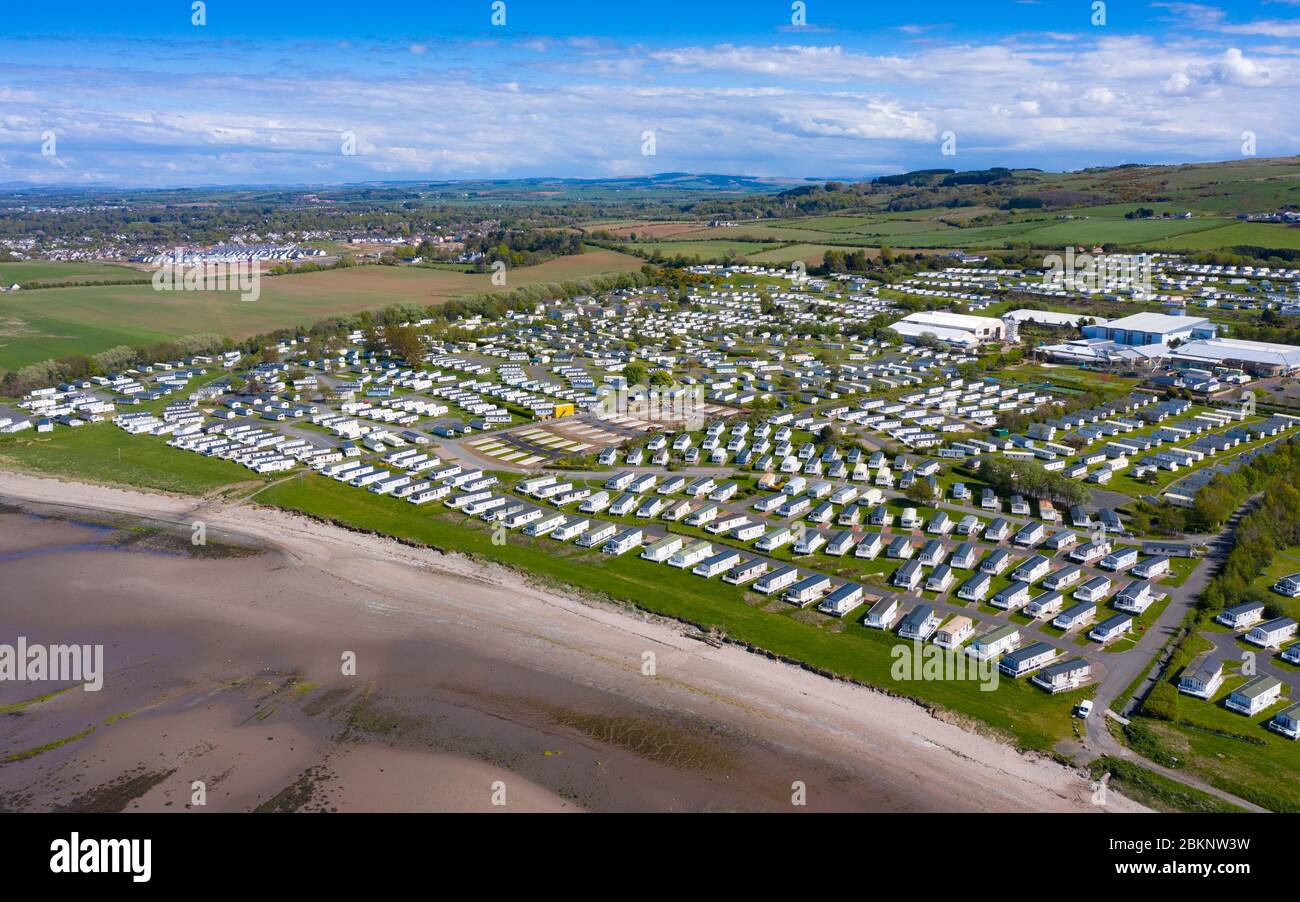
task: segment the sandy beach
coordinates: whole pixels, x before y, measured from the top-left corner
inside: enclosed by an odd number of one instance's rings
[[[0,759],[0,810],[760,811],[1098,811],[1084,774],[937,719],[918,705],[727,646],[714,649],[678,625],[534,585],[510,570],[351,532],[255,505],[172,497],[0,472],[0,500],[19,507],[0,513],[0,639],[104,644],[107,675],[102,692],[72,689],[22,708],[20,704],[65,685],[0,682]],[[175,524],[183,540],[151,542],[77,522],[89,512]],[[202,520],[214,542],[229,540],[257,554],[190,554],[185,547],[193,520]],[[1111,792],[1105,810],[1142,810]],[[791,804],[796,783],[806,788],[806,806]],[[195,780],[203,782],[204,805],[194,805]],[[647,652],[654,657],[655,675],[642,673]]]

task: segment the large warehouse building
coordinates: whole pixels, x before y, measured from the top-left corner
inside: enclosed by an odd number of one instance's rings
[[[1182,342],[1213,338],[1218,327],[1206,318],[1147,312],[1142,312],[1112,321],[1083,327],[1085,338],[1107,340],[1123,346],[1139,346],[1167,344],[1175,340]]]
[[[1222,338],[1188,342],[1173,349],[1169,355],[1172,361],[1179,365],[1212,368],[1217,366],[1239,369],[1256,376],[1292,375],[1300,372],[1300,347],[1289,345]]]
[[[1005,338],[1006,326],[1000,319],[959,314],[943,311],[921,311],[910,314],[889,327],[906,341],[915,343],[925,335],[931,335],[937,340],[953,345],[972,347],[985,342],[1000,341]]]

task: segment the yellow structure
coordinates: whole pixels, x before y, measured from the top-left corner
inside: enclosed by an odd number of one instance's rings
[[[573,416],[575,413],[575,405],[572,403],[558,403],[554,405],[553,417],[557,417]]]

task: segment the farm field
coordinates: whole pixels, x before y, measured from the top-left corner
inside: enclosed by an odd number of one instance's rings
[[[307,325],[332,314],[345,314],[399,303],[438,304],[457,296],[511,289],[529,284],[555,283],[594,275],[636,271],[644,263],[638,258],[610,251],[596,250],[509,272],[506,286],[492,286],[489,275],[418,267],[369,266],[262,278],[260,299],[244,303],[235,292],[156,291],[149,285],[96,286],[59,288],[0,294],[0,370],[15,369],[34,362],[73,353],[92,354],[120,344],[141,344],[203,332],[215,332],[237,339],[279,328]]]
[[[1300,229],[1279,223],[1234,222],[1212,229],[1167,239],[1151,245],[1157,249],[1194,251],[1247,245],[1300,250]]]
[[[759,242],[717,239],[719,240],[708,240],[634,241],[630,246],[645,253],[659,252],[666,257],[675,257],[680,254],[685,258],[706,261],[720,259],[730,251],[739,256],[746,256],[768,250],[775,249],[773,245]]]
[[[722,227],[685,223],[666,224],[646,223],[623,225],[618,232],[638,236],[633,246],[643,251],[716,260],[729,251],[758,263],[795,259],[790,253],[770,253],[760,245],[765,241],[798,242],[798,258],[810,260],[809,246],[824,254],[825,247],[876,248],[883,244],[902,249],[996,249],[1009,243],[1044,248],[1058,248],[1070,244],[1107,244],[1154,249],[1206,250],[1249,244],[1300,249],[1300,230],[1276,224],[1242,222],[1217,216],[1200,215],[1190,219],[1124,219],[1124,214],[1138,208],[1140,204],[1113,204],[1071,211],[1076,218],[1064,219],[1042,213],[1014,214],[1009,222],[961,228],[944,221],[974,216],[965,209],[824,216],[803,219],[773,220]],[[1156,204],[1156,212],[1182,212],[1175,204]]]
[[[41,260],[10,263],[0,263],[0,285],[7,287],[15,283],[22,285],[33,282],[50,282],[91,280],[96,281],[105,280],[133,281],[148,278],[148,274],[130,267],[104,263],[68,263]]]
[[[275,483],[252,496],[254,501],[325,518],[344,526],[377,531],[448,550],[465,552],[521,568],[550,582],[572,585],[661,614],[724,631],[729,637],[883,689],[931,703],[986,723],[1024,747],[1045,750],[1072,733],[1070,706],[1087,690],[1050,697],[1023,681],[1003,679],[995,692],[981,692],[975,682],[947,681],[897,682],[891,677],[893,636],[861,626],[862,608],[843,621],[756,596],[714,580],[709,580],[631,556],[616,558],[545,539],[534,540],[514,533],[504,545],[493,545],[490,529],[475,518],[418,508],[396,499],[359,491],[315,475]]]

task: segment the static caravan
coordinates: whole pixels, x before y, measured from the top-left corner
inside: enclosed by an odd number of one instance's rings
[[[864,624],[869,627],[881,629],[890,629],[897,618],[900,606],[900,600],[896,598],[886,598],[875,602],[869,610],[864,620]]]
[[[834,616],[844,616],[863,603],[864,594],[863,586],[853,583],[845,583],[834,590],[819,604],[818,610]]]
[[[1036,642],[1026,646],[1012,651],[1004,656],[999,664],[999,670],[1006,675],[1016,678],[1027,675],[1052,662],[1058,657],[1059,651],[1053,646],[1043,642]]]
[[[799,556],[809,555],[813,553],[826,543],[827,539],[821,532],[811,529],[805,529],[803,538],[796,542],[792,549],[792,554]]]
[[[1257,625],[1248,632],[1244,637],[1247,641],[1265,648],[1279,648],[1281,644],[1296,635],[1297,627],[1297,621],[1288,617],[1280,617]]]
[[[955,580],[951,567],[947,564],[939,564],[926,580],[925,587],[926,591],[946,592]]]
[[[594,494],[583,501],[579,506],[580,511],[586,513],[598,513],[609,507],[610,501],[610,496],[608,492],[601,491]]]
[[[1003,549],[996,549],[978,565],[980,572],[991,575],[999,575],[1010,566],[1011,558],[1010,553]]]
[[[1118,613],[1108,617],[1096,625],[1089,633],[1089,639],[1105,644],[1131,632],[1133,621],[1132,615],[1123,613]]]
[[[1269,722],[1269,728],[1293,740],[1300,738],[1300,702],[1289,706],[1276,714]]]
[[[602,549],[603,553],[619,556],[633,550],[643,542],[643,531],[636,528],[629,528],[619,533],[609,540]]]
[[[919,561],[915,560],[908,560],[896,571],[892,579],[892,585],[910,591],[915,589],[924,576],[924,572]]]
[[[1117,595],[1114,603],[1117,610],[1137,614],[1143,613],[1155,600],[1155,594],[1150,582],[1142,580],[1136,580],[1128,583]]]
[[[566,518],[563,514],[555,513],[537,520],[526,527],[523,534],[534,537],[545,535],[551,532],[565,522]]]
[[[1110,592],[1112,585],[1110,578],[1098,576],[1089,580],[1074,591],[1074,599],[1086,602],[1096,602],[1105,598]]]
[[[1179,678],[1178,690],[1183,693],[1205,699],[1211,698],[1224,682],[1224,668],[1223,661],[1215,658],[1211,652],[1205,652],[1192,659],[1184,669]]]
[[[796,540],[795,531],[789,527],[776,527],[768,532],[759,539],[755,547],[762,551],[772,551]]]
[[[1000,542],[1006,538],[1011,532],[1011,525],[1004,519],[1000,517],[993,520],[989,525],[984,532],[984,539],[991,542]]]
[[[955,547],[949,562],[955,568],[968,570],[973,568],[979,556],[979,549],[974,543],[963,542]]]
[[[550,533],[551,538],[561,541],[568,541],[580,535],[587,530],[590,524],[589,520],[579,517],[570,517]]]
[[[1079,601],[1067,608],[1054,618],[1052,625],[1060,630],[1070,630],[1090,624],[1096,619],[1097,605],[1093,602]]]
[[[957,597],[967,600],[980,601],[988,594],[991,584],[991,578],[989,574],[980,572],[975,574],[963,582],[956,592]]]
[[[1086,684],[1091,678],[1091,664],[1083,658],[1076,657],[1066,661],[1051,664],[1041,669],[1031,680],[1034,684],[1053,694],[1078,688]]]
[[[1265,610],[1265,605],[1261,602],[1247,602],[1229,607],[1216,616],[1215,621],[1234,630],[1245,629],[1261,621]]]
[[[799,578],[799,572],[797,568],[791,566],[787,566],[762,576],[754,585],[754,591],[763,594],[772,594],[782,590],[794,584]]]
[[[934,644],[947,649],[955,649],[974,633],[974,623],[969,617],[961,616],[956,616],[936,630],[933,639]]]
[[[1036,619],[1042,617],[1054,615],[1059,612],[1063,605],[1063,597],[1060,592],[1050,591],[1031,599],[1025,609],[1026,616]]]
[[[1044,544],[1046,548],[1054,552],[1067,550],[1074,547],[1078,543],[1079,539],[1078,535],[1068,530],[1062,530],[1050,536]]]
[[[527,507],[522,510],[514,513],[504,518],[504,525],[510,529],[515,529],[530,524],[543,518],[546,512],[540,508],[529,508]]]
[[[1010,611],[1014,611],[1028,604],[1031,596],[1030,584],[1020,581],[1016,581],[998,591],[994,596],[991,602],[993,606]]]
[[[1049,558],[1043,555],[1035,555],[1019,565],[1012,573],[1012,578],[1027,583],[1033,583],[1047,575],[1051,567],[1051,562]]]
[[[900,536],[892,540],[889,544],[886,553],[887,557],[893,559],[907,560],[913,556],[915,549],[910,540],[905,537]]]
[[[1145,580],[1155,579],[1171,572],[1171,561],[1167,556],[1157,555],[1142,560],[1133,566],[1132,571],[1133,575]]]
[[[1011,625],[1002,625],[975,639],[967,648],[965,652],[978,660],[986,660],[1006,654],[1015,649],[1020,644],[1020,635],[1018,627]]]
[[[618,529],[615,524],[596,524],[578,536],[576,544],[581,547],[593,547],[601,545],[610,539],[617,533]]]
[[[1044,587],[1054,590],[1064,589],[1080,580],[1085,572],[1078,566],[1068,566],[1048,574],[1043,580]]]
[[[827,544],[825,554],[833,556],[842,556],[846,554],[854,547],[857,537],[851,530],[843,530],[835,535]]]
[[[670,557],[667,562],[669,566],[681,569],[693,567],[713,554],[712,544],[703,540],[697,540],[684,547]]]
[[[929,540],[924,546],[919,554],[918,559],[921,564],[928,566],[936,566],[944,562],[948,553],[946,546],[940,541],[936,539],[934,540]]]
[[[1274,591],[1287,597],[1293,598],[1300,597],[1300,573],[1284,576],[1275,583],[1272,588]]]
[[[726,550],[714,554],[695,566],[691,573],[706,578],[710,578],[728,572],[740,562],[742,556],[738,551]]]
[[[638,496],[630,493],[626,493],[619,496],[609,507],[609,512],[614,516],[626,516],[634,510],[640,500]]]
[[[1015,536],[1013,540],[1014,544],[1030,547],[1040,544],[1047,536],[1047,528],[1043,523],[1033,522],[1023,527]]]
[[[1137,563],[1139,555],[1137,548],[1121,548],[1105,556],[1100,563],[1101,568],[1109,570],[1118,571],[1130,567]]]
[[[1274,677],[1267,675],[1259,675],[1231,692],[1225,700],[1225,706],[1230,710],[1249,716],[1253,716],[1276,702],[1281,695],[1282,683]]]
[[[734,585],[741,585],[764,575],[768,571],[770,566],[767,561],[760,559],[752,559],[735,566],[722,577],[723,582]]]
[[[813,574],[799,581],[788,590],[783,597],[785,601],[803,607],[817,600],[830,591],[832,584],[830,578],[822,574]]]
[[[684,539],[677,535],[668,535],[654,542],[641,553],[640,558],[654,562],[662,562],[666,561],[680,550],[684,543]]]
[[[854,557],[871,560],[876,558],[884,547],[883,536],[879,533],[871,532],[865,534],[854,550]]]
[[[926,527],[926,531],[932,534],[941,535],[946,535],[953,530],[953,522],[946,512],[938,511],[930,520]]]
[[[942,619],[931,605],[925,604],[918,604],[905,615],[899,623],[897,632],[900,638],[923,641],[928,640],[938,627]]]

